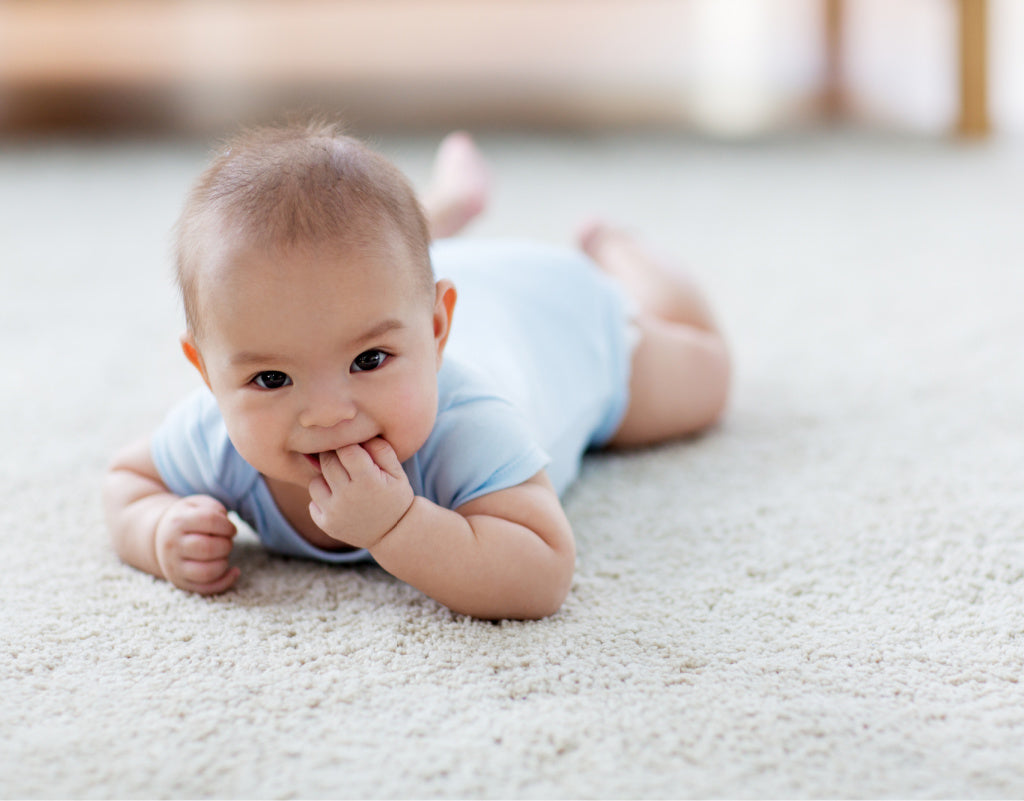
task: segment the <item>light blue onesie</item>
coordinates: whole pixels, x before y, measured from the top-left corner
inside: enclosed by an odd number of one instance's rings
[[[452,328],[439,377],[439,407],[435,425],[424,447],[402,465],[416,494],[451,509],[484,494],[518,485],[545,467],[559,495],[573,482],[586,449],[604,444],[616,430],[627,406],[630,354],[627,306],[619,288],[579,251],[521,242],[456,239],[439,241],[431,249],[436,277],[453,279],[459,293]],[[177,495],[209,494],[251,525],[269,551],[339,563],[366,560],[367,551],[323,551],[302,538],[279,512],[261,475],[243,460],[231,444],[213,396],[204,387],[175,407],[153,437],[152,450],[155,465],[168,488]]]

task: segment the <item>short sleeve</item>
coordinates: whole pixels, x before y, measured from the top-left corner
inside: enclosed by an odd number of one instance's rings
[[[156,468],[167,487],[177,495],[207,494],[222,502],[228,509],[237,510],[241,499],[250,491],[259,474],[241,458],[230,441],[221,415],[212,394],[207,389],[199,389],[172,410],[153,436],[151,444],[152,455]]]
[[[535,433],[524,417],[509,401],[488,391],[478,389],[474,378],[446,364],[441,375],[441,402],[433,430],[427,442],[406,467],[415,492],[446,508],[455,509],[467,502],[486,494],[521,484],[546,466],[551,459],[537,442]],[[457,383],[455,389],[451,385],[454,379]]]

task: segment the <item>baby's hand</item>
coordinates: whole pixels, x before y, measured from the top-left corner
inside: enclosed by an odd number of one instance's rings
[[[238,568],[228,565],[236,529],[223,505],[212,497],[201,495],[183,497],[166,509],[158,523],[155,536],[156,559],[165,578],[179,588],[206,595],[223,593],[234,584],[240,572]]]
[[[364,443],[347,446],[335,452],[320,455],[322,475],[310,484],[310,511],[313,521],[332,538],[354,547],[371,548],[395,527],[413,503],[414,493],[394,450],[384,439],[378,437]]]

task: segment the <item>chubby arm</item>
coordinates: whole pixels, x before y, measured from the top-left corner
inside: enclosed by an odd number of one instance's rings
[[[570,589],[575,562],[575,548],[571,527],[545,471],[516,486],[484,495],[452,511],[414,495],[390,444],[378,439],[321,456],[323,475],[310,486],[312,520],[333,538],[366,548],[384,569],[457,612],[486,619],[547,617],[558,610]]]
[[[541,471],[523,484],[481,496],[452,512],[418,496],[400,521],[370,552],[383,568],[458,612],[486,619],[533,619],[551,615],[559,609],[570,589],[575,563],[575,548],[572,530],[546,472]]]
[[[149,439],[143,439],[125,448],[116,456],[104,480],[103,497],[106,518],[116,552],[124,562],[155,576],[166,579],[180,588],[203,594],[215,594],[225,591],[235,583],[240,571],[228,563],[236,529],[222,504],[210,496],[195,495],[182,498],[171,492],[164,484],[152,460]]]

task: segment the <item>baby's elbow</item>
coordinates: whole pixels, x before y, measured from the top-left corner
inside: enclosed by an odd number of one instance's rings
[[[128,534],[129,530],[128,511],[132,498],[128,490],[129,481],[123,469],[112,466],[105,475],[102,482],[101,495],[105,521],[113,550],[122,561],[128,562]]]
[[[538,620],[553,616],[560,611],[571,590],[575,569],[575,550],[570,542],[570,547],[556,553],[549,568],[550,572],[543,581],[533,586],[518,600],[516,613],[506,617],[525,620]]]
[[[517,580],[509,576],[499,583],[505,585],[499,590],[496,586],[487,595],[464,603],[448,604],[452,611],[485,620],[538,620],[553,616],[561,609],[571,589],[575,568],[575,557],[574,548],[567,552],[556,552],[547,564],[534,566],[527,577],[523,575]]]
[[[559,612],[568,595],[568,588],[563,591],[559,590],[552,592],[545,591],[539,592],[531,592],[528,597],[518,599],[511,603],[500,605],[500,610],[489,611],[482,614],[467,613],[473,616],[488,620],[521,620],[525,621],[540,620],[550,617]]]
[[[118,527],[119,519],[126,505],[124,471],[114,462],[107,470],[102,479],[101,486],[101,498],[104,514],[110,534],[114,535]]]
[[[726,413],[732,388],[733,374],[732,360],[727,346],[724,341],[720,341],[709,357],[707,368],[706,401],[706,411],[702,428],[706,428],[717,424]]]
[[[541,598],[530,614],[524,616],[523,619],[538,620],[553,616],[559,612],[568,596],[569,591],[571,584],[571,580],[564,589],[560,589],[543,598]]]

